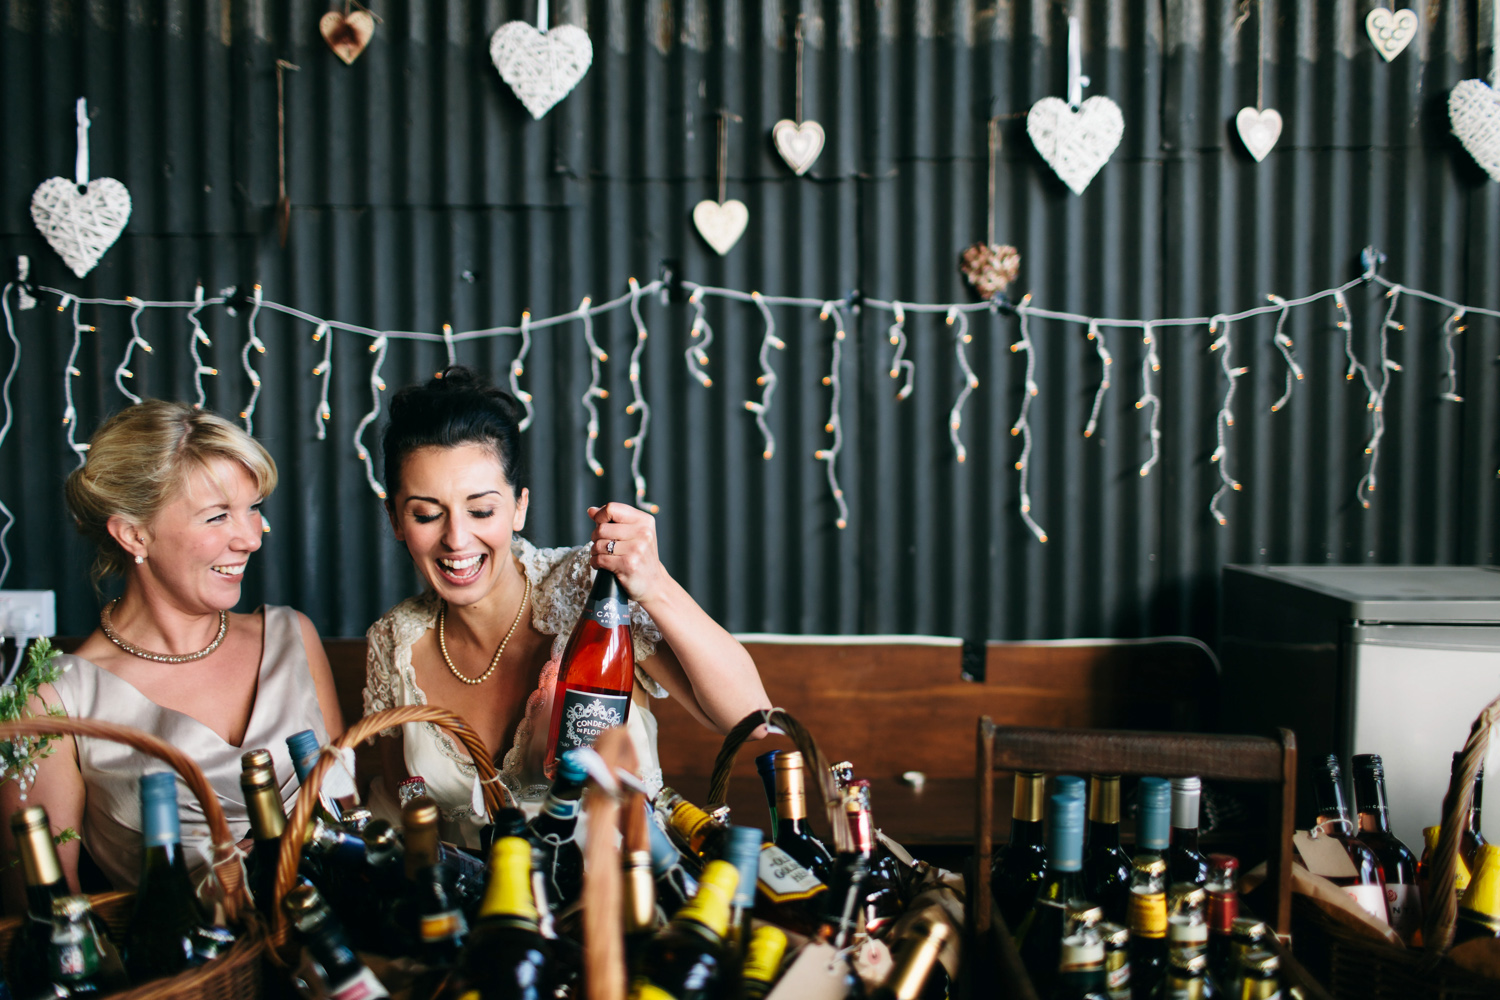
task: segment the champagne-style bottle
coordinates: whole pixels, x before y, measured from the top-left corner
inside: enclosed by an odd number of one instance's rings
[[[663,787],[655,799],[655,807],[664,817],[667,827],[693,872],[700,872],[708,860],[723,860],[728,838],[728,806],[722,806],[711,812],[704,811],[669,787]]]
[[[1425,906],[1437,905],[1434,887],[1430,884],[1433,871],[1433,859],[1436,853],[1441,832],[1441,826],[1431,826],[1423,829],[1424,841],[1424,852],[1418,864],[1418,879],[1420,894]],[[1471,873],[1464,861],[1461,852],[1456,856],[1453,884],[1450,890],[1460,897],[1467,889],[1471,880]]]
[[[779,928],[771,925],[762,925],[753,931],[742,968],[742,1000],[763,1000],[774,984],[787,946],[787,935]]]
[[[439,809],[430,799],[419,799],[407,804],[402,813],[403,827],[405,885],[395,907],[396,920],[416,957],[431,969],[450,968],[459,956],[468,931],[468,926],[448,871],[440,864],[438,834]]]
[[[1190,882],[1197,886],[1205,885],[1208,874],[1207,860],[1199,849],[1199,828],[1202,782],[1196,775],[1171,779],[1172,794],[1170,846],[1168,856],[1168,883]]]
[[[456,1000],[477,992],[480,1000],[539,1000],[552,997],[555,970],[553,950],[538,930],[538,911],[533,900],[530,875],[532,847],[524,838],[502,837],[492,847],[488,881],[480,913],[445,992]]]
[[[554,914],[578,900],[582,892],[583,868],[582,850],[576,838],[582,798],[587,771],[577,757],[564,754],[556,769],[556,777],[539,813],[532,821],[526,837],[541,851],[544,879],[548,893],[548,906]]]
[[[1055,1000],[1109,1000],[1105,962],[1105,947],[1097,932],[1090,929],[1064,938],[1061,943],[1060,962],[1055,990],[1052,995]]]
[[[1210,870],[1207,884],[1208,902],[1207,920],[1209,933],[1208,950],[1211,976],[1220,983],[1229,981],[1231,968],[1231,947],[1234,922],[1239,917],[1239,898],[1237,888],[1239,861],[1231,855],[1215,853],[1208,856]]]
[[[50,981],[49,951],[54,901],[70,895],[54,843],[46,810],[40,806],[30,806],[17,811],[10,820],[26,885],[27,918],[17,932],[6,960],[6,973],[17,1000],[26,1000],[41,993]]]
[[[1475,871],[1478,852],[1487,842],[1481,831],[1481,821],[1482,793],[1484,772],[1482,765],[1474,778],[1472,800],[1467,822],[1462,829],[1459,850],[1459,854],[1470,874]],[[1461,762],[1462,752],[1454,752],[1452,756],[1452,774],[1457,775]]]
[[[1055,983],[1059,966],[1061,943],[1065,930],[1066,909],[1070,900],[1082,898],[1084,894],[1082,867],[1084,804],[1080,797],[1059,792],[1048,799],[1049,827],[1047,876],[1040,886],[1031,911],[1022,921],[1017,933],[1019,955],[1040,997],[1048,995]]]
[[[627,724],[634,681],[634,658],[629,609],[623,589],[613,573],[599,569],[581,615],[570,636],[560,663],[548,738],[548,754],[543,768],[549,777],[555,776],[559,758],[570,749],[592,746],[602,730]]]
[[[896,943],[893,968],[883,984],[872,994],[870,1000],[918,1000],[924,996],[924,987],[939,964],[938,959],[952,932],[950,926],[942,920],[929,920],[922,918],[913,923]]]
[[[870,782],[864,779],[850,779],[841,790],[844,810],[855,850],[865,857],[869,872],[865,886],[862,907],[866,933],[878,937],[902,912],[900,872],[898,862],[876,838],[870,799]]]
[[[724,986],[723,965],[723,939],[728,923],[732,899],[738,880],[738,873],[731,863],[716,860],[709,862],[704,869],[698,892],[691,901],[678,912],[647,948],[631,985],[631,1000],[716,1000]]]
[[[1391,927],[1409,946],[1417,941],[1422,927],[1422,906],[1417,881],[1417,857],[1392,831],[1390,827],[1382,758],[1375,754],[1363,754],[1352,758],[1353,784],[1359,827],[1359,838],[1373,850],[1380,865]]]
[[[774,840],[776,846],[824,882],[828,881],[834,859],[827,848],[812,832],[808,820],[804,756],[798,751],[776,751],[772,759],[777,793],[777,823]]]
[[[665,831],[653,820],[648,820],[651,850],[651,866],[656,888],[656,899],[664,917],[669,919],[693,898],[698,888],[697,881],[684,865],[684,858]]]
[[[1471,939],[1500,937],[1500,845],[1487,844],[1480,849],[1477,857],[1478,865],[1468,888],[1460,899],[1454,942],[1458,944]]]
[[[323,900],[315,886],[305,882],[293,887],[283,900],[283,907],[304,946],[322,971],[326,982],[328,1000],[379,1000],[389,995],[385,987],[357,955],[340,921]]]
[[[1103,908],[1107,920],[1122,924],[1127,918],[1131,870],[1130,857],[1120,845],[1120,777],[1116,775],[1091,774],[1088,804],[1089,824],[1083,870],[1088,897]]]
[[[1330,754],[1314,772],[1314,792],[1317,809],[1316,821],[1322,833],[1341,842],[1356,871],[1356,875],[1333,877],[1329,880],[1340,887],[1368,913],[1379,921],[1388,923],[1389,919],[1380,864],[1371,848],[1354,834],[1355,827],[1346,804],[1342,783],[1341,767],[1337,756]]]
[[[49,966],[53,991],[58,998],[95,997],[106,992],[101,967],[101,945],[92,921],[90,903],[86,896],[76,895],[53,899],[50,925]]]
[[[278,783],[270,766],[250,766],[241,772],[240,782],[250,821],[250,831],[254,844],[246,865],[247,884],[257,909],[269,919],[274,917],[274,888],[282,835],[287,823]]]
[[[1009,844],[992,866],[992,893],[1006,927],[1014,933],[1034,902],[1037,889],[1047,875],[1047,854],[1043,836],[1043,820],[1045,777],[1041,772],[1017,772],[1014,777],[1013,803]]]
[[[1131,986],[1133,1000],[1150,1000],[1166,973],[1167,953],[1167,864],[1165,853],[1169,846],[1171,786],[1167,780],[1155,777],[1145,777],[1138,784],[1139,810],[1137,825],[1137,848],[1132,860],[1132,875],[1129,915]]]
[[[137,886],[133,916],[127,931],[124,953],[126,969],[136,983],[173,974],[198,963],[193,938],[202,920],[181,844],[176,776],[168,771],[143,775],[139,781],[144,844],[141,873]]]

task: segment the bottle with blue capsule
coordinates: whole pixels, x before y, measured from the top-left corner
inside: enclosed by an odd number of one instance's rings
[[[572,904],[581,897],[583,882],[583,853],[577,838],[579,815],[587,772],[578,753],[570,751],[563,754],[558,762],[556,777],[540,812],[530,823],[525,836],[540,852],[540,862],[548,895],[547,906],[554,913]]]
[[[195,937],[204,921],[187,869],[181,841],[176,775],[168,771],[143,775],[140,779],[140,797],[144,846],[134,912],[126,936],[124,958],[130,978],[137,983],[174,974],[200,962],[195,950]]]
[[[1048,843],[1048,873],[1040,886],[1031,911],[1023,920],[1017,932],[1019,954],[1039,996],[1050,996],[1056,981],[1061,955],[1061,944],[1066,928],[1067,907],[1072,902],[1084,899],[1085,890],[1082,869],[1084,814],[1083,798],[1065,790],[1053,794],[1048,801],[1049,834]]]
[[[755,905],[761,850],[764,839],[762,830],[750,827],[732,826],[729,831],[724,860],[735,866],[740,878],[731,901],[730,918],[726,933],[725,943],[731,970],[737,975],[751,937],[751,915]]]
[[[1164,778],[1146,777],[1138,785],[1139,806],[1136,851],[1133,857],[1129,906],[1129,958],[1132,994],[1135,1000],[1149,1000],[1167,973],[1168,943],[1167,877],[1168,865],[1165,855],[1169,847],[1171,786]]]
[[[697,894],[698,882],[685,865],[683,856],[669,836],[653,818],[648,817],[648,827],[650,838],[651,867],[656,889],[656,901],[664,920],[669,919]]]

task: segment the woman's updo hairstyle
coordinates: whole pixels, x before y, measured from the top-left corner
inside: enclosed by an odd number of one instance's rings
[[[184,490],[189,476],[220,458],[241,464],[253,478],[261,500],[270,495],[278,481],[277,467],[268,452],[240,427],[218,415],[178,402],[149,399],[120,411],[104,422],[92,435],[84,464],[69,475],[65,485],[65,500],[80,532],[96,546],[96,557],[90,574],[96,584],[109,575],[123,573],[132,560],[108,531],[108,520],[116,515],[135,525],[147,526]]]
[[[450,448],[466,444],[479,444],[492,449],[506,481],[518,499],[528,479],[520,427],[525,410],[510,393],[495,387],[467,366],[450,366],[433,379],[398,390],[389,405],[390,420],[383,437],[384,473],[387,487],[386,502],[389,507],[399,494],[404,460],[414,451],[426,447]]]

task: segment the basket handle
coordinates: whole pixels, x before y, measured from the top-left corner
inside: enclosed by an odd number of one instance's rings
[[[763,724],[777,728],[794,741],[814,776],[814,783],[822,799],[837,854],[853,851],[853,841],[831,771],[829,762],[808,730],[782,708],[773,708],[753,711],[727,733],[715,762],[710,784],[709,799],[711,807],[725,803],[731,772],[741,747],[753,732]]]
[[[281,902],[293,886],[305,837],[326,773],[336,760],[335,750],[350,748],[386,729],[412,722],[430,722],[440,727],[464,745],[477,769],[487,810],[492,817],[498,810],[514,803],[511,793],[499,779],[499,774],[487,749],[475,731],[459,715],[444,709],[419,704],[394,708],[364,716],[322,750],[301,788],[281,841],[274,893],[275,904],[271,920],[272,936],[279,941],[286,926]]]
[[[1491,728],[1500,720],[1500,698],[1496,698],[1484,708],[1475,720],[1444,800],[1444,809],[1438,847],[1433,861],[1434,869],[1428,881],[1428,886],[1453,887],[1458,861],[1458,848],[1462,829],[1467,820],[1472,804],[1474,780],[1487,752]],[[1455,892],[1439,890],[1435,893],[1438,905],[1429,905],[1425,914],[1424,941],[1424,964],[1431,966],[1452,946],[1456,926],[1457,904]]]
[[[155,735],[139,729],[101,720],[63,716],[45,716],[0,723],[0,739],[43,736],[89,737],[127,745],[170,766],[185,782],[202,809],[209,828],[212,847],[211,866],[213,875],[222,891],[226,915],[231,922],[239,923],[242,916],[253,912],[243,875],[239,851],[215,792],[198,765],[190,756]]]

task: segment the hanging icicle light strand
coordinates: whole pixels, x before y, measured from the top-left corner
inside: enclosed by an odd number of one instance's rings
[[[15,332],[13,316],[10,305],[11,292],[17,286],[12,281],[0,289],[0,310],[3,314],[7,334],[12,346],[12,363],[0,387],[0,402],[4,409],[4,419],[0,426],[0,447],[4,444],[13,425],[13,409],[10,393],[12,383],[20,368],[22,353],[22,345]],[[7,536],[17,521],[12,511],[0,499],[0,515],[6,519],[0,530],[0,587],[3,587],[13,562],[7,545]],[[18,644],[24,646],[24,640],[18,639]]]
[[[1448,316],[1443,325],[1444,341],[1444,348],[1447,359],[1446,379],[1447,383],[1446,391],[1440,394],[1441,399],[1457,403],[1463,403],[1463,397],[1458,394],[1457,358],[1454,343],[1455,337],[1464,332],[1465,327],[1461,324],[1464,318],[1464,311],[1459,309]]]
[[[326,440],[326,421],[331,418],[330,391],[332,372],[333,338],[332,331],[328,323],[320,323],[313,335],[314,342],[324,341],[324,355],[322,360],[313,370],[313,375],[321,377],[320,397],[315,412],[318,440]]]
[[[961,370],[964,384],[949,413],[948,426],[950,440],[954,447],[956,461],[961,464],[967,460],[967,451],[960,434],[963,407],[968,398],[978,386],[978,379],[968,361],[965,348],[971,340],[967,315],[955,309],[949,309],[945,322],[950,327],[956,326],[953,338],[955,356]]]
[[[1287,366],[1284,392],[1271,407],[1272,412],[1277,412],[1286,406],[1290,401],[1296,381],[1301,381],[1304,377],[1303,371],[1297,362],[1292,351],[1293,343],[1284,330],[1290,310],[1282,298],[1273,294],[1268,296],[1268,300],[1282,307],[1276,323],[1273,335],[1273,343],[1282,356]]]
[[[712,378],[701,369],[709,364],[707,349],[714,341],[714,333],[707,319],[703,293],[701,289],[692,293],[689,300],[695,311],[694,320],[690,330],[690,342],[684,353],[685,366],[689,375],[705,388],[712,387]]]
[[[641,470],[645,445],[651,418],[651,409],[643,394],[640,361],[649,334],[638,306],[643,290],[635,278],[631,277],[628,282],[631,290],[630,314],[635,327],[637,339],[629,359],[628,375],[633,395],[632,402],[625,407],[628,415],[640,414],[640,421],[636,435],[624,441],[624,447],[632,451],[631,470],[636,506],[654,514],[659,512],[659,506],[646,500],[647,482]]]
[[[367,483],[378,498],[386,500],[386,491],[374,474],[373,456],[362,440],[364,432],[379,416],[381,409],[381,393],[387,388],[380,374],[388,349],[388,337],[380,336],[370,345],[369,350],[376,355],[369,378],[369,385],[372,403],[371,409],[360,420],[352,437],[357,456],[364,465]]]
[[[186,318],[192,327],[192,332],[189,338],[189,351],[193,364],[193,377],[194,387],[197,397],[194,407],[202,411],[206,405],[206,394],[202,381],[203,375],[218,375],[218,370],[204,364],[199,352],[199,345],[211,346],[211,342],[197,317],[206,304],[203,293],[203,286],[201,281],[195,286],[194,305],[189,311]]]
[[[1018,485],[1020,512],[1023,521],[1036,538],[1043,543],[1048,542],[1048,536],[1031,514],[1032,502],[1029,494],[1030,458],[1032,447],[1032,433],[1029,421],[1029,411],[1032,401],[1040,393],[1035,377],[1036,353],[1034,344],[1030,338],[1027,312],[1030,296],[1029,292],[1015,309],[1020,316],[1019,339],[1011,345],[1011,352],[1024,352],[1026,356],[1024,390],[1018,418],[1011,429],[1012,436],[1019,435],[1022,439],[1022,452],[1014,467],[1020,473]]]
[[[1161,435],[1160,422],[1162,400],[1154,393],[1155,377],[1160,368],[1160,360],[1157,352],[1153,330],[1154,323],[1146,322],[1143,327],[1142,338],[1147,350],[1142,362],[1142,394],[1135,405],[1138,410],[1150,405],[1151,409],[1148,436],[1151,454],[1138,470],[1141,477],[1146,477],[1159,462],[1161,454]]]
[[[1097,320],[1091,320],[1088,329],[1087,338],[1094,343],[1101,366],[1101,375],[1100,382],[1095,394],[1092,409],[1083,434],[1087,438],[1092,437],[1097,427],[1104,400],[1111,385],[1110,375],[1113,359],[1106,345],[1104,335]]]
[[[1376,473],[1380,446],[1384,433],[1384,408],[1386,396],[1394,373],[1402,370],[1401,366],[1389,357],[1389,335],[1392,330],[1403,331],[1405,327],[1394,319],[1403,289],[1401,285],[1390,285],[1387,292],[1389,304],[1380,327],[1379,338],[1380,363],[1382,375],[1379,387],[1374,392],[1371,407],[1371,434],[1365,452],[1369,457],[1366,471],[1357,485],[1356,494],[1362,506],[1368,510],[1370,506],[1370,494],[1375,491],[1377,480]]]
[[[1231,336],[1231,322],[1221,315],[1210,321],[1209,328],[1211,334],[1217,332],[1222,324],[1222,331],[1211,344],[1210,351],[1220,351],[1219,360],[1226,379],[1226,387],[1220,410],[1216,417],[1216,434],[1217,446],[1210,459],[1212,463],[1216,463],[1221,483],[1211,499],[1209,509],[1219,526],[1227,525],[1227,518],[1218,503],[1229,490],[1240,491],[1243,486],[1228,473],[1228,455],[1227,432],[1234,424],[1232,405],[1238,379],[1249,371],[1246,367],[1233,367],[1231,360],[1232,345]]]
[[[586,429],[585,454],[587,465],[595,476],[603,477],[605,470],[596,458],[595,447],[599,432],[599,412],[594,400],[608,398],[608,391],[601,387],[601,362],[607,361],[607,355],[596,343],[593,334],[592,318],[589,307],[592,300],[586,296],[582,300],[576,314],[582,322],[584,338],[590,354],[591,380],[582,398],[582,403],[589,415]]]
[[[520,388],[519,379],[525,369],[525,361],[531,346],[531,337],[530,333],[531,315],[529,311],[523,311],[520,328],[522,340],[521,349],[513,360],[509,372],[509,382],[512,393],[523,405],[526,415],[518,425],[518,430],[524,433],[533,423],[535,413],[532,401],[532,395]]]
[[[153,349],[139,334],[138,319],[145,306],[143,302],[126,295],[126,304],[132,306],[133,310],[129,321],[132,334],[128,341],[121,361],[115,369],[114,380],[119,391],[134,403],[140,403],[142,398],[129,390],[125,385],[123,379],[134,377],[134,373],[130,368],[134,350],[138,345],[149,354]]]
[[[751,299],[761,313],[764,325],[758,356],[761,372],[756,381],[761,388],[761,397],[759,401],[748,400],[744,402],[745,409],[754,414],[756,424],[763,437],[762,459],[769,460],[775,456],[776,441],[767,421],[767,415],[773,399],[778,379],[777,373],[770,363],[769,350],[783,350],[786,344],[777,336],[775,320],[764,297],[757,292],[751,292]],[[698,295],[701,289],[693,293]]]
[[[902,372],[906,373],[904,383],[895,396],[898,401],[904,400],[910,396],[914,389],[914,363],[904,357],[908,342],[904,327],[906,320],[905,311],[901,302],[897,301],[892,303],[895,321],[889,329],[889,343],[896,348],[891,362],[890,377],[894,379],[901,377]]]
[[[250,352],[252,348],[259,353],[265,353],[266,348],[256,332],[256,323],[262,304],[262,287],[257,283],[253,288],[252,297],[252,307],[247,323],[247,339],[241,353],[242,365],[251,384],[251,392],[245,408],[240,414],[245,423],[246,432],[253,435],[253,416],[262,390],[262,381],[258,372],[250,364]]]
[[[843,444],[843,434],[840,414],[841,392],[840,369],[843,343],[846,337],[846,326],[841,306],[832,301],[826,301],[820,312],[820,318],[824,320],[832,319],[835,324],[829,375],[824,377],[823,384],[831,387],[830,412],[824,431],[833,435],[832,447],[815,451],[815,458],[826,463],[825,469],[830,490],[838,511],[836,527],[842,530],[848,526],[849,509],[838,481],[836,463]]]
[[[76,441],[78,420],[72,390],[72,379],[82,374],[76,363],[81,347],[81,335],[85,332],[93,332],[93,327],[80,323],[80,305],[78,301],[65,296],[58,308],[60,312],[72,303],[73,342],[63,375],[63,387],[65,407],[62,420],[65,427],[68,447],[76,454],[80,468],[85,464],[89,444]]]

